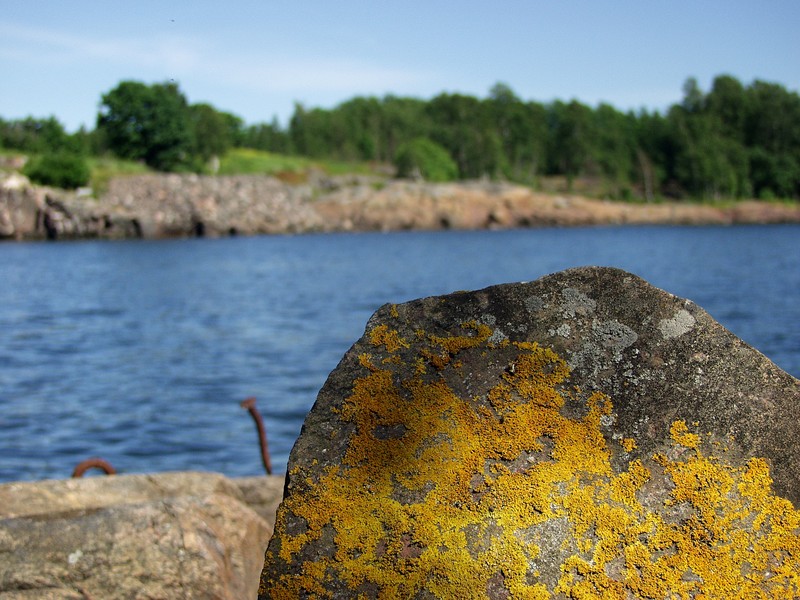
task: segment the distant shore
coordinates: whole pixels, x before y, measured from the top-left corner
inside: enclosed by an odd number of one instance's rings
[[[296,186],[268,176],[207,176],[166,174],[123,177],[112,180],[106,193],[99,198],[30,185],[24,178],[12,176],[0,181],[0,239],[104,239],[194,237],[351,231],[462,230],[643,224],[710,225],[800,223],[800,204],[766,202],[750,200],[720,204],[680,202],[632,203],[593,199],[576,195],[540,193],[523,186],[500,182],[476,181],[437,184],[404,180],[379,180],[361,176],[324,177]]]

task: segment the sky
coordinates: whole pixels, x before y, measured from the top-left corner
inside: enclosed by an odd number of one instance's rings
[[[800,89],[800,0],[457,0],[406,0],[391,2],[343,0],[232,0],[220,1],[190,0],[0,0],[0,118],[55,117],[70,131],[95,126],[102,95],[126,79],[148,84],[175,81],[190,103],[207,102],[252,124],[277,120],[285,126],[296,106],[331,108],[355,96],[395,95],[429,99],[443,92],[486,97],[494,83],[504,82],[522,99],[543,102],[576,99],[593,107],[604,101],[621,110],[663,110],[681,100],[684,81],[693,76],[706,91],[716,75],[729,74],[750,85],[755,79],[778,83],[795,92]]]

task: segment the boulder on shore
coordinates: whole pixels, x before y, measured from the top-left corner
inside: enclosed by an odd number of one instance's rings
[[[258,598],[659,598],[800,597],[800,483],[800,383],[720,325],[698,305],[658,289],[634,275],[613,268],[572,269],[529,283],[511,284],[381,307],[368,322],[364,336],[347,352],[322,389],[290,456],[286,489],[262,571]]]
[[[232,480],[213,473],[177,472],[146,475],[119,475],[78,479],[0,484],[0,596],[3,600],[52,599],[64,600],[149,598],[166,600],[183,599],[236,600],[255,597],[266,544],[273,527],[259,512],[269,519],[282,486],[282,477]],[[253,502],[254,510],[246,503]]]

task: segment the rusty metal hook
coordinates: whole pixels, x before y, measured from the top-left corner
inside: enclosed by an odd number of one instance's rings
[[[116,471],[110,463],[101,458],[89,458],[79,463],[74,469],[72,474],[72,478],[80,478],[88,469],[97,468],[103,470],[108,475],[116,474]]]
[[[265,429],[261,415],[255,405],[256,401],[256,397],[249,397],[240,403],[240,407],[247,409],[255,422],[258,434],[263,464],[268,475],[272,475],[272,467],[268,447]]]

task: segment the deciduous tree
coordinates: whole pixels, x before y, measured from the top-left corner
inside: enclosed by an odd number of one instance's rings
[[[134,81],[124,81],[102,97],[101,108],[98,118],[98,128],[103,130],[108,147],[120,157],[143,161],[157,170],[172,171],[187,167],[191,159],[193,141],[190,113],[186,99],[175,83],[167,83],[148,85]]]

